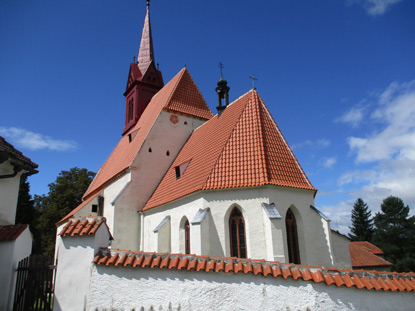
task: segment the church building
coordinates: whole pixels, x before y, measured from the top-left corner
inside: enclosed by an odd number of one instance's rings
[[[302,264],[333,266],[342,262],[336,258],[328,219],[314,207],[314,198],[317,191],[307,177],[260,96],[255,89],[251,89],[229,104],[227,82],[221,76],[217,88],[219,106],[217,115],[213,115],[186,67],[164,86],[162,74],[155,65],[149,10],[148,5],[136,64],[131,62],[125,93],[125,120],[120,141],[101,168],[84,196],[83,203],[68,215],[63,221],[81,216],[104,216],[113,238],[111,247],[126,250],[153,252],[163,252],[261,259]],[[350,257],[341,263],[350,267]]]
[[[330,229],[330,221],[313,205],[317,190],[308,178],[256,89],[249,90],[234,101],[229,103],[229,88],[222,76],[217,84],[218,105],[216,113],[211,111],[187,68],[181,70],[165,84],[161,71],[156,67],[148,2],[137,61],[130,64],[125,93],[125,121],[120,126],[121,139],[98,172],[83,198],[83,202],[58,223],[56,250],[58,265],[56,294],[62,306],[70,299],[64,288],[74,285],[67,279],[76,273],[81,279],[80,264],[74,266],[74,260],[84,260],[78,253],[68,261],[70,249],[80,244],[85,250],[90,248],[95,272],[90,272],[90,266],[83,271],[96,281],[78,285],[90,293],[97,293],[99,286],[114,286],[101,278],[116,273],[112,265],[137,267],[179,269],[183,260],[187,266],[193,261],[195,272],[204,259],[203,271],[209,271],[206,263],[210,260],[222,265],[232,263],[232,270],[236,273],[256,260],[263,263],[261,270],[281,262],[291,267],[317,266],[321,267],[351,269],[348,239]],[[86,243],[99,232],[107,238],[98,248],[96,240]],[[162,269],[151,269],[150,277],[163,281]],[[115,279],[133,281],[129,271]],[[80,297],[80,304],[94,300],[90,294],[89,298]],[[190,275],[181,274],[174,277],[178,280],[187,279]],[[170,302],[169,310],[181,303]],[[107,273],[99,270],[108,265]],[[227,272],[225,266],[217,271],[223,271]]]

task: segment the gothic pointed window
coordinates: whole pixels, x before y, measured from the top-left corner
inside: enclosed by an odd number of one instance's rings
[[[231,257],[246,258],[246,247],[245,228],[245,224],[244,219],[240,210],[235,207],[232,211],[229,220],[230,237],[231,251]]]
[[[287,241],[289,260],[290,263],[298,264],[302,263],[300,261],[300,257],[298,244],[298,240],[297,227],[296,220],[294,214],[291,209],[288,209],[285,220],[286,224]]]
[[[131,121],[133,118],[133,99],[131,99],[129,100],[128,109],[128,121]]]
[[[185,234],[185,254],[190,254],[190,225],[188,220],[187,219],[184,226]]]

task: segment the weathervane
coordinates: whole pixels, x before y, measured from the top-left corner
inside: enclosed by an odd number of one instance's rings
[[[252,79],[253,85],[253,90],[256,90],[255,83],[256,80],[259,80],[253,76],[255,75],[253,74],[248,78]]]

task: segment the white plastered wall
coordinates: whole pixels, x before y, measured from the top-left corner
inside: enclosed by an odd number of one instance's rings
[[[143,208],[146,203],[186,141],[194,129],[202,124],[203,121],[185,116],[163,111],[161,112],[147,136],[131,167],[131,177],[130,182],[127,187],[119,189],[117,198],[113,206],[114,224],[110,226],[111,220],[108,221],[110,228],[113,228],[114,241],[112,243],[112,247],[121,249],[134,250],[140,250],[140,238],[141,228],[139,211]],[[171,115],[177,116],[178,122],[173,124],[170,120]],[[113,200],[107,200],[107,188],[104,193],[106,203]]]
[[[349,310],[412,310],[415,302],[415,295],[410,292],[390,292],[342,287],[338,287],[334,285],[328,286],[323,283],[316,283],[299,280],[268,277],[253,274],[214,272],[198,272],[190,270],[135,268],[106,266],[92,266],[91,286],[88,310],[100,311],[107,310],[252,310],[311,310],[315,311],[338,310],[344,311]]]
[[[349,247],[350,239],[343,235],[335,231],[331,231],[331,236],[333,248],[334,258],[335,262],[335,266],[342,269],[350,269],[352,268],[351,263],[350,252]],[[384,271],[384,269],[381,270]]]
[[[144,239],[143,251],[158,251],[153,230],[166,216],[170,216],[171,225],[171,253],[182,253],[181,243],[180,224],[184,216],[191,221],[200,209],[211,208],[200,228],[191,224],[191,253],[200,255],[223,256],[230,256],[229,227],[229,216],[234,206],[238,207],[242,212],[245,221],[247,252],[248,258],[263,259],[284,262],[288,262],[285,223],[285,216],[289,207],[293,210],[297,221],[301,263],[309,265],[323,265],[327,267],[333,267],[330,250],[330,237],[328,237],[320,215],[310,208],[313,203],[313,191],[271,186],[251,188],[234,189],[215,191],[201,191],[170,203],[144,212],[143,233]],[[267,216],[261,203],[275,203],[282,219],[271,219]]]
[[[57,262],[57,267],[55,285],[54,302],[54,306],[53,310],[58,311],[71,311],[85,310],[88,305],[88,295],[90,286],[91,268],[92,260],[97,253],[100,247],[107,247],[109,243],[109,233],[106,225],[101,225],[94,235],[66,237],[57,236],[55,261]],[[63,224],[56,230],[60,232],[65,224]]]
[[[6,225],[15,224],[18,194],[19,193],[20,179],[23,172],[24,171],[20,171],[16,176],[8,178],[0,179],[0,225]],[[0,164],[0,175],[5,175],[13,173],[13,167],[10,163],[10,160]]]

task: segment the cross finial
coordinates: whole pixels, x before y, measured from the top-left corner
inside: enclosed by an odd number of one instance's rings
[[[223,77],[222,72],[222,71],[224,67],[222,62],[220,62],[218,66],[220,68],[221,78]]]
[[[255,83],[256,80],[259,80],[253,76],[255,75],[253,74],[248,78],[252,79],[253,85],[253,90],[256,90]]]
[[[146,8],[149,8],[150,2],[150,0],[146,0],[147,2],[146,6],[148,7]]]

